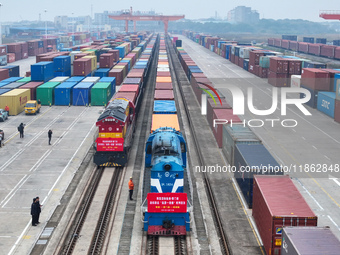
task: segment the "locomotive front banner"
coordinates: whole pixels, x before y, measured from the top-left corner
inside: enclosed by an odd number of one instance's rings
[[[98,138],[96,139],[97,147],[97,151],[123,151],[124,149],[124,138],[113,138],[115,139],[109,138]]]
[[[187,211],[187,194],[185,193],[148,193],[147,197],[148,203],[148,212],[151,213],[163,213],[167,212],[178,213],[186,213]]]

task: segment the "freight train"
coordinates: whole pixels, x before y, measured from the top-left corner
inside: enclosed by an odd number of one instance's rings
[[[95,146],[96,151],[94,157],[94,163],[99,166],[125,166],[128,160],[128,156],[133,140],[133,135],[136,121],[143,96],[144,86],[149,75],[149,67],[152,61],[157,38],[154,36],[149,43],[141,56],[129,73],[123,83],[120,89],[109,102],[107,106],[96,122],[96,126],[98,127],[98,138],[96,139]]]
[[[154,95],[154,102],[151,131],[146,143],[145,152],[145,163],[142,198],[142,207],[144,230],[148,235],[165,236],[173,236],[186,235],[187,231],[190,231],[190,192],[187,171],[187,154],[186,143],[179,129],[177,111],[172,89],[172,83],[166,49],[164,37],[161,37],[157,71],[156,88]]]

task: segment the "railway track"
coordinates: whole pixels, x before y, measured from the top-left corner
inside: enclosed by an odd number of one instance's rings
[[[91,205],[97,191],[105,169],[104,167],[98,167],[97,170],[90,181],[82,201],[80,203],[79,211],[74,219],[69,224],[69,228],[66,239],[64,240],[63,249],[58,253],[64,255],[72,254],[76,246],[77,242],[81,236],[81,232],[91,207]],[[104,242],[106,232],[110,219],[113,207],[116,201],[116,196],[119,184],[118,186],[123,171],[121,167],[118,167],[114,169],[110,183],[108,187],[103,205],[96,225],[94,234],[91,240],[90,248],[87,254],[100,254],[102,246]]]
[[[176,255],[186,255],[188,254],[187,247],[187,241],[186,236],[165,237],[152,236],[148,236],[147,238],[147,242],[145,254],[148,255],[161,255],[162,253],[161,241],[160,238],[169,238],[173,239],[173,254]],[[164,248],[162,249],[167,249],[167,254],[171,254],[171,248],[167,246],[166,248],[162,247]]]
[[[198,138],[199,134],[197,134],[193,124],[192,118],[190,113],[189,108],[184,96],[184,92],[182,88],[182,81],[184,77],[180,77],[179,73],[175,67],[175,65],[181,68],[180,63],[169,40],[167,38],[167,50],[170,56],[171,61],[169,62],[175,78],[176,78],[179,93],[184,105],[185,112],[187,116],[191,134],[195,145],[195,149],[197,153],[200,166],[206,166],[205,159],[201,150],[202,144],[200,144]],[[228,240],[223,228],[222,222],[218,208],[216,204],[216,199],[214,193],[212,189],[208,175],[204,171],[203,178],[206,189],[206,191],[212,211],[212,213],[216,227],[217,232],[220,240],[219,239],[222,254],[231,255],[232,253],[231,249],[229,245]]]

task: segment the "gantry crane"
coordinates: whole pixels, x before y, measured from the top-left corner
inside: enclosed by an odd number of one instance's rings
[[[340,20],[340,10],[324,10],[319,12],[319,17],[320,17],[324,19],[331,20]]]
[[[164,24],[165,35],[168,31],[168,22],[170,21],[174,21],[182,19],[186,16],[182,15],[173,15],[169,16],[165,15],[154,15],[156,16],[148,15],[132,15],[132,7],[130,7],[130,12],[124,12],[123,14],[119,15],[109,15],[109,18],[117,20],[125,20],[125,31],[128,32],[128,23],[129,21],[133,21],[134,27],[134,32],[136,32],[136,21],[162,21]]]

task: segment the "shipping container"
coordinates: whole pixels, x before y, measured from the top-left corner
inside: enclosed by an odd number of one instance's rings
[[[301,73],[301,85],[302,85],[311,89],[316,90],[330,91],[331,88],[330,83],[330,74],[327,72],[320,69],[312,68],[303,68],[302,72]],[[333,91],[333,87],[332,85],[332,89]]]
[[[101,54],[99,60],[99,64],[100,62],[99,67],[102,68],[112,68],[114,64],[114,54],[112,53],[104,53],[106,54]]]
[[[159,90],[172,90],[173,88],[172,83],[156,83],[156,88],[154,89]]]
[[[112,89],[112,84],[109,82],[98,82],[92,87],[91,92],[91,105],[94,106],[106,106],[113,94]]]
[[[57,72],[66,72],[70,70],[71,68],[71,57],[69,56],[58,56],[53,59],[54,67],[54,71]]]
[[[92,69],[91,64],[91,59],[87,58],[78,58],[80,59],[76,59],[73,63],[73,75],[76,76],[87,76],[90,74],[91,74]]]
[[[94,83],[90,82],[84,82],[85,80],[76,85],[73,89],[72,94],[72,105],[77,106],[87,106],[90,104],[91,100],[91,88],[93,87]]]
[[[53,105],[54,103],[54,91],[56,87],[61,83],[58,82],[48,82],[39,86],[36,90],[36,94],[37,100],[40,100],[42,105]]]
[[[109,68],[100,68],[96,70],[94,74],[94,76],[99,77],[108,77],[108,74],[110,70]]]
[[[130,92],[119,92],[118,90],[118,92],[114,94],[113,98],[124,98],[129,100],[129,101],[134,103],[134,104],[136,103],[136,99],[137,97],[136,93]]]
[[[124,70],[122,69],[111,69],[109,72],[109,77],[114,77],[116,80],[116,85],[118,86],[122,84],[124,78],[123,74]]]
[[[114,77],[103,77],[97,82],[102,82],[104,83],[109,82],[111,85],[111,91],[112,95],[115,94],[116,90],[116,78]]]
[[[39,81],[46,82],[53,78],[54,76],[54,67],[53,62],[41,62],[31,65],[31,80],[34,81]]]
[[[0,81],[2,81],[8,78],[9,78],[9,70],[7,69],[0,69]]]
[[[290,87],[290,79],[288,74],[284,73],[275,73],[271,71],[268,71],[268,83],[276,87]]]
[[[87,77],[81,81],[84,82],[97,83],[100,79],[102,77]]]
[[[152,116],[152,120],[151,133],[157,129],[163,127],[168,127],[173,128],[178,131],[180,131],[179,123],[177,114],[153,114]]]
[[[171,77],[156,77],[156,83],[161,82],[171,83],[172,82]]]
[[[263,144],[236,144],[234,151],[234,158],[233,162],[236,169],[234,176],[247,203],[250,209],[253,205],[253,181],[254,175],[283,175],[283,173],[280,166]]]
[[[77,82],[63,82],[55,88],[54,95],[54,104],[57,105],[61,105],[70,106],[72,103],[72,92],[73,88],[77,85]]]
[[[10,89],[2,89],[0,86],[0,95],[4,94],[12,90]]]
[[[60,82],[60,83],[64,82],[70,78],[69,76],[59,76],[54,78],[50,80],[48,81],[50,82]]]
[[[174,97],[173,90],[155,90],[154,96],[154,100],[174,100]]]
[[[335,255],[339,254],[340,248],[340,242],[335,235],[334,235],[329,227],[283,227],[282,236],[281,255],[301,255],[322,254]]]
[[[1,87],[4,89],[13,89],[18,88],[24,85],[26,83],[13,82],[11,83],[10,83],[4,86]]]
[[[340,123],[340,100],[336,99],[335,102],[334,118],[335,121],[339,123]]]
[[[26,77],[22,78],[16,81],[19,82],[25,82],[26,83],[31,82],[31,77]]]
[[[316,108],[317,106],[318,91],[319,92],[318,90],[314,90],[309,88],[302,85],[301,84],[301,88],[307,89],[310,93],[311,95],[311,99],[306,103],[305,104],[313,108]],[[303,93],[300,93],[300,98],[304,98],[307,96]]]
[[[20,75],[20,66],[18,65],[9,65],[1,67],[1,69],[7,69],[9,73],[9,77],[19,77]]]
[[[235,165],[234,162],[234,156],[235,146],[238,144],[261,144],[262,142],[249,127],[242,124],[236,124],[232,125],[223,125],[223,132],[222,151],[226,158],[228,162],[231,166]]]
[[[19,88],[21,89],[29,89],[30,91],[30,96],[31,100],[36,100],[36,91],[37,87],[38,87],[44,83],[42,82],[29,82]]]
[[[295,88],[299,88],[301,84],[301,75],[292,75],[291,78],[291,87]]]
[[[79,76],[75,76],[73,77],[72,77],[66,80],[66,82],[81,82],[84,78],[85,80],[85,77]]]
[[[329,92],[319,91],[317,101],[317,109],[322,112],[331,117],[334,118],[335,101],[336,95],[335,97],[335,92]]]
[[[27,102],[31,99],[30,96],[30,90],[28,89],[14,89],[10,91],[1,95],[0,96],[0,108],[4,109],[7,105],[9,108],[9,115],[17,115],[24,111],[24,108]]]
[[[156,114],[176,114],[177,110],[176,111],[176,106],[175,101],[171,100],[155,100],[154,102],[153,113]]]
[[[280,255],[281,251],[282,237],[282,228],[285,226],[317,226],[317,216],[313,212],[300,193],[289,176],[263,176],[258,175],[254,176],[253,203],[253,209],[252,213],[264,246],[266,253],[271,254]]]

